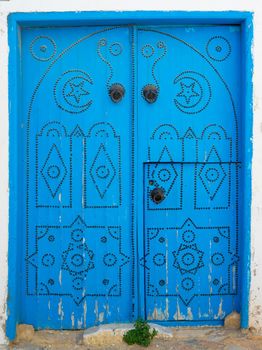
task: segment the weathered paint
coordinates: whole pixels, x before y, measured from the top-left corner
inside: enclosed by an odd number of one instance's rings
[[[7,266],[6,262],[7,248],[8,193],[7,188],[8,178],[7,173],[8,160],[7,141],[8,141],[7,132],[8,121],[7,114],[7,61],[7,32],[6,17],[9,12],[14,11],[44,11],[82,10],[91,9],[95,10],[116,9],[143,9],[170,10],[174,9],[172,1],[164,1],[159,4],[144,4],[140,2],[125,3],[117,6],[109,2],[101,2],[98,4],[92,1],[87,5],[80,2],[82,1],[66,2],[61,3],[54,1],[46,1],[43,3],[37,1],[22,3],[18,1],[11,1],[8,3],[1,4],[1,39],[1,52],[5,53],[2,57],[4,63],[0,67],[2,92],[2,105],[4,118],[1,119],[1,148],[0,152],[1,167],[3,174],[0,188],[0,192],[2,201],[1,220],[1,232],[6,233],[1,236],[2,241],[1,248],[1,280],[3,283],[1,286],[1,300],[2,310],[4,310],[6,303],[6,278]],[[260,246],[261,235],[260,234],[261,221],[260,208],[261,204],[260,167],[262,163],[260,160],[261,155],[260,134],[258,131],[260,127],[260,123],[259,118],[255,118],[254,130],[255,160],[253,171],[254,196],[253,198],[252,235],[253,267],[250,307],[250,324],[261,328],[262,320],[259,310],[261,303],[261,295],[259,291],[261,287],[261,255],[256,248]],[[247,5],[245,1],[238,1],[238,3],[227,1],[221,1],[212,4],[212,9],[217,10],[229,10],[233,9],[240,10],[255,10],[256,16],[255,37],[261,25],[261,11],[258,2],[252,0]],[[187,9],[206,10],[210,9],[210,4],[206,2],[196,4],[194,1],[188,1],[186,4],[182,1],[176,3],[176,9],[183,10]],[[259,115],[261,106],[261,79],[258,79],[259,73],[255,73],[255,92],[256,96],[255,115]],[[259,42],[255,50],[255,57],[259,63],[260,51]],[[2,331],[1,341],[4,342],[4,336]]]

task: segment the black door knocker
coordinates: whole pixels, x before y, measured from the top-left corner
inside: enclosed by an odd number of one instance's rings
[[[150,85],[146,85],[143,89],[143,96],[146,101],[151,104],[152,103],[153,103],[157,100],[158,94],[158,88],[154,85],[148,84]]]
[[[117,84],[112,84],[109,90],[109,95],[111,99],[114,103],[118,103],[123,99],[125,92],[125,91],[124,87],[120,84],[115,83]]]
[[[162,188],[158,188],[158,187],[151,190],[150,195],[150,196],[152,200],[155,204],[160,204],[165,198],[164,190]]]

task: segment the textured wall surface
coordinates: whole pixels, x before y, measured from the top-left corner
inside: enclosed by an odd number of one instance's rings
[[[72,1],[66,0],[28,0],[24,1],[18,0],[11,0],[7,1],[0,1],[0,104],[1,108],[0,119],[0,169],[1,173],[0,190],[1,205],[0,216],[0,344],[6,342],[5,331],[7,288],[7,279],[8,267],[7,263],[8,251],[8,198],[9,194],[8,181],[8,130],[9,126],[8,111],[8,62],[7,15],[12,12],[59,11],[126,11],[130,10],[183,11],[224,11],[233,10],[254,12],[254,45],[253,49],[254,61],[254,106],[253,141],[252,188],[251,241],[252,257],[251,276],[251,291],[249,303],[249,325],[258,328],[262,329],[262,255],[260,251],[262,243],[262,149],[262,67],[260,63],[262,59],[262,8],[261,1],[257,0],[246,1],[242,0],[200,0],[175,1],[169,0],[156,1],[140,0],[125,1],[119,0],[92,0],[88,1],[76,0]]]

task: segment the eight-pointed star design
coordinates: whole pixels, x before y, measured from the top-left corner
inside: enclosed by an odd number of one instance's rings
[[[174,257],[174,262],[173,266],[177,268],[180,272],[182,275],[186,273],[196,274],[199,268],[203,267],[204,265],[202,258],[203,258],[204,252],[198,249],[197,245],[193,244],[189,245],[181,244],[178,250],[177,251],[173,251],[172,253]]]
[[[84,84],[84,81],[82,81],[78,84],[75,84],[71,82],[69,83],[71,88],[71,91],[65,96],[70,97],[74,97],[74,98],[78,104],[79,103],[81,99],[81,96],[87,95],[90,93],[83,88]]]
[[[189,85],[187,85],[182,82],[180,83],[181,87],[181,91],[176,95],[179,97],[184,97],[185,99],[187,104],[189,104],[191,102],[191,98],[199,96],[199,93],[198,93],[194,90],[195,86],[195,82]]]

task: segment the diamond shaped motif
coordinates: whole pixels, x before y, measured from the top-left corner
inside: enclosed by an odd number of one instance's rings
[[[226,174],[221,164],[207,164],[203,165],[199,173],[199,176],[204,187],[207,192],[210,196],[211,200],[213,200],[215,196],[222,184],[226,176]]]
[[[65,178],[67,173],[67,170],[61,155],[56,145],[54,144],[53,144],[49,152],[43,167],[42,167],[41,171],[41,175],[42,175],[47,186],[53,198],[55,197]]]
[[[106,150],[104,144],[101,144],[90,169],[90,175],[95,186],[101,198],[103,198],[111,185],[116,175],[116,170],[110,157]]]
[[[158,186],[162,186],[165,190],[165,195],[167,196],[170,192],[178,176],[178,174],[174,166],[171,162],[173,161],[169,151],[167,147],[165,146],[162,150],[158,162],[155,166],[153,170],[151,175],[158,185]],[[163,164],[162,162],[166,161],[166,160],[171,163]]]

